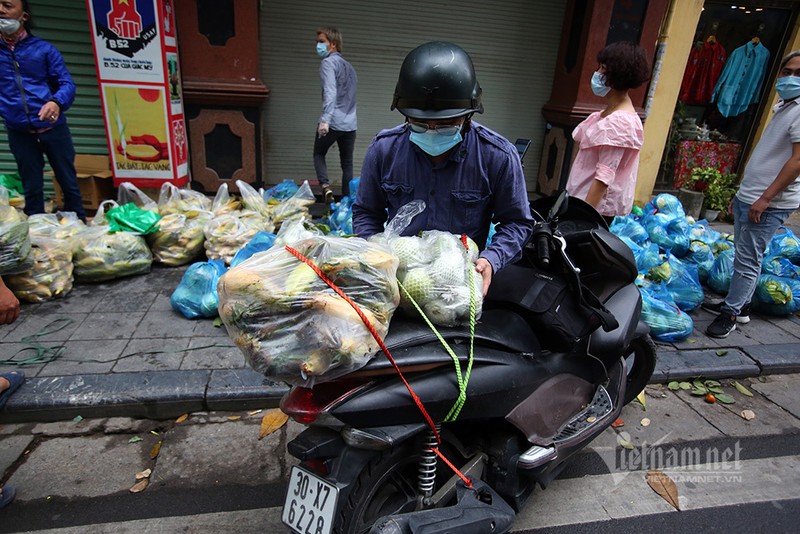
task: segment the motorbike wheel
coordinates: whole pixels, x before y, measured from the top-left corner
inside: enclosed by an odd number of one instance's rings
[[[647,336],[636,338],[631,342],[625,355],[626,363],[628,367],[624,400],[624,405],[626,405],[635,399],[648,383],[654,371],[656,363],[656,345],[648,334]]]
[[[346,502],[342,507],[334,527],[334,532],[341,534],[359,534],[368,533],[375,522],[383,516],[414,511],[417,503],[417,491],[418,467],[422,446],[413,439],[395,448],[383,452],[368,463],[355,482]],[[436,489],[453,474],[442,462],[437,461],[437,472]],[[457,460],[446,451],[442,451],[450,461]]]

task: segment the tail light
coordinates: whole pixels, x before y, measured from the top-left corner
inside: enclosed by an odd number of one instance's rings
[[[295,386],[281,399],[280,406],[282,411],[299,423],[309,425],[316,422],[318,418],[330,408],[366,387],[370,381],[364,378],[346,378],[346,379],[323,383],[310,388]]]

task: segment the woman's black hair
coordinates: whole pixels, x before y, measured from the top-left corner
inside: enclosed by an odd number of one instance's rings
[[[618,90],[629,90],[640,86],[650,78],[650,66],[643,48],[633,42],[621,41],[606,46],[598,53],[597,61],[605,66],[606,85]]]

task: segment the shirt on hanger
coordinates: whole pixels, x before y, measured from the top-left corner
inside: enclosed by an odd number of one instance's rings
[[[716,103],[718,109],[723,116],[728,117],[736,116],[746,111],[749,106],[758,101],[767,66],[770,52],[760,42],[756,43],[749,41],[732,52],[714,89],[711,101]]]
[[[711,99],[715,85],[723,70],[727,56],[724,47],[717,41],[712,42],[706,41],[699,47],[693,47],[687,65],[681,87],[680,100],[685,104],[707,104]]]

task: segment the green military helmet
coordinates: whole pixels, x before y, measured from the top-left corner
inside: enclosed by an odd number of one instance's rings
[[[481,88],[478,82],[470,56],[459,46],[446,42],[430,42],[419,46],[409,53],[402,64],[391,108],[396,109],[409,118],[421,120],[451,119],[477,112],[483,114],[483,107],[481,103]]]

